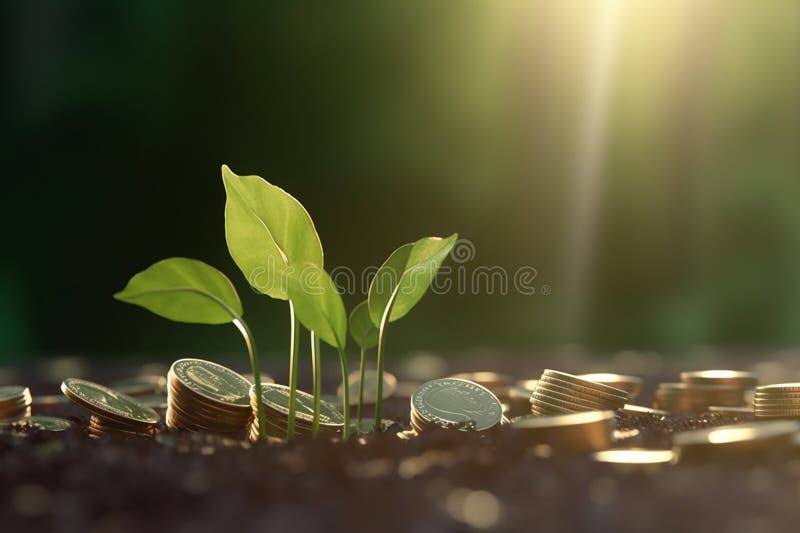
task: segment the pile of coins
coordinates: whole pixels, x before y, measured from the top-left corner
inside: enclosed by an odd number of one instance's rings
[[[274,384],[262,384],[260,397],[265,413],[265,431],[267,436],[285,439],[287,435],[289,415],[289,404],[290,391],[288,386]],[[313,428],[314,402],[314,396],[300,390],[296,390],[295,401],[295,436],[311,436]],[[344,427],[344,418],[341,412],[332,404],[320,399],[319,436],[332,437],[339,433]],[[254,384],[249,391],[250,404],[254,413],[257,409],[257,404],[259,400]],[[250,439],[256,441],[259,437],[259,423],[256,417],[252,423],[250,430]]]
[[[0,389],[0,419],[11,419],[26,416],[30,416],[30,407],[32,402],[32,398],[29,388],[22,386],[2,386]]]
[[[536,384],[530,398],[531,412],[536,415],[555,415],[597,410],[612,410],[622,409],[628,400],[628,393],[624,390],[581,378],[577,376],[553,370],[546,369]]]
[[[504,420],[501,402],[489,389],[471,381],[457,378],[444,378],[426,382],[412,394],[410,416],[412,429],[419,434],[435,429],[445,429],[482,432],[498,428]]]
[[[745,397],[746,392],[756,387],[758,380],[757,375],[751,372],[723,370],[681,372],[681,383],[661,383],[656,391],[655,404],[656,408],[678,413],[699,413],[708,411],[710,406],[729,407],[742,406],[746,404]]]
[[[754,408],[755,416],[759,418],[800,418],[800,383],[784,383],[762,386],[757,388],[755,393],[754,404]]]
[[[166,414],[166,423],[169,428],[229,435],[244,433],[248,428],[252,419],[252,411],[249,398],[250,384],[239,374],[219,364],[199,359],[185,358],[174,362],[168,373],[168,404]]]
[[[155,433],[160,417],[156,412],[129,396],[92,382],[75,378],[68,378],[62,382],[61,389],[65,396],[77,404],[89,410],[93,414],[90,418],[88,429],[90,436],[97,437],[108,435],[135,437],[152,437]]]

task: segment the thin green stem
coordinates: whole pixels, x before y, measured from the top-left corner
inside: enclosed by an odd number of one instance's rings
[[[366,351],[363,345],[360,350],[359,384],[359,388],[357,410],[357,421],[360,427],[362,416],[362,410],[364,391],[365,363],[365,359]]]
[[[299,335],[300,325],[295,313],[293,303],[289,301],[291,327],[290,356],[289,383],[289,411],[287,425],[287,440],[293,439],[295,430],[295,419],[297,382],[297,378],[299,358]]]
[[[316,438],[319,430],[320,416],[321,388],[321,350],[319,337],[312,330],[310,333],[313,371],[313,386],[314,408],[312,430],[313,437]]]
[[[385,338],[386,326],[388,325],[392,310],[397,297],[400,285],[398,285],[390,296],[380,322],[379,329],[379,335],[377,353],[377,375],[376,398],[375,421],[375,431],[380,431],[382,427],[382,407],[383,385],[383,359],[385,344]]]
[[[349,376],[347,358],[343,350],[340,348],[338,350],[342,375],[343,385],[343,397],[342,402],[344,421],[343,436],[343,440],[348,440],[350,428],[349,401],[349,382],[348,378]]]
[[[233,324],[238,328],[244,338],[245,343],[248,351],[251,367],[254,377],[255,392],[257,400],[256,406],[259,434],[260,440],[266,440],[267,436],[266,432],[264,408],[261,399],[261,376],[259,359],[256,350],[254,338],[247,324],[240,316],[233,320]]]

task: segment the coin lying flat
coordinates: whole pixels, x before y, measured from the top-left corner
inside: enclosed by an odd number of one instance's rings
[[[718,406],[741,406],[745,404],[744,389],[736,385],[720,384],[706,384],[682,383],[660,383],[656,391],[654,407],[676,413],[699,413],[706,412],[711,405]]]
[[[610,373],[590,373],[576,376],[583,379],[599,383],[623,390],[627,392],[630,399],[636,398],[641,392],[643,384],[642,378],[634,376]]]
[[[800,430],[800,423],[793,421],[759,421],[687,431],[676,433],[673,438],[674,448],[682,460],[688,458],[692,459],[711,456],[720,457],[752,454],[767,451],[772,452],[782,446],[790,446],[796,433]]]
[[[681,372],[680,377],[682,382],[686,383],[702,385],[728,385],[738,387],[742,389],[754,389],[758,384],[758,375],[753,372],[726,370],[705,370],[703,371],[695,371]]]
[[[371,405],[376,402],[377,392],[377,377],[375,369],[366,369],[364,377],[364,390],[363,395],[364,405]],[[358,401],[360,382],[360,371],[354,371],[349,374],[348,378],[350,394],[350,405],[357,405]],[[398,383],[397,379],[393,374],[383,371],[383,378],[382,399],[386,399],[394,395]],[[344,395],[344,387],[340,384],[337,390],[337,397],[341,400]]]
[[[159,415],[153,410],[145,406],[130,396],[117,392],[102,385],[85,380],[74,378],[67,378],[62,383],[61,388],[64,395],[74,402],[102,417],[133,425],[148,426],[157,424],[160,419]]]
[[[500,426],[503,417],[502,406],[497,397],[488,389],[474,382],[457,378],[443,378],[426,382],[414,392],[411,398],[411,409],[412,425],[419,433],[435,428],[480,431],[486,431]]]
[[[557,453],[572,454],[588,453],[606,449],[612,444],[612,433],[615,426],[615,411],[607,410],[605,411],[588,411],[558,415],[528,415],[512,419],[510,427],[531,444],[544,444],[550,447]]]
[[[193,358],[185,358],[174,361],[167,375],[167,400],[166,423],[168,428],[196,432],[202,432],[226,435],[244,435],[250,425],[253,413],[249,399],[250,383],[242,376],[227,367],[205,360]]]
[[[669,464],[675,460],[675,455],[672,449],[665,450],[634,448],[628,449],[612,449],[599,451],[592,454],[592,458],[597,462],[607,463],[621,465],[648,465]]]
[[[647,414],[659,416],[666,416],[670,414],[668,411],[661,410],[639,405],[633,404],[624,404],[623,410],[627,412],[639,414]]]
[[[290,390],[288,386],[277,384],[262,384],[260,396],[256,396],[255,386],[251,387],[249,394],[253,411],[257,406],[257,402],[261,400],[265,413],[266,434],[273,437],[286,438],[288,427]],[[295,435],[300,436],[312,436],[314,408],[314,397],[304,391],[296,390],[295,401]],[[335,436],[344,426],[344,417],[335,405],[320,399],[319,436]],[[251,432],[251,438],[258,435],[259,423],[257,418],[252,421]]]
[[[784,383],[778,384],[767,385],[756,388],[754,399],[754,408],[755,416],[760,419],[771,418],[800,418],[800,383]]]
[[[22,386],[2,386],[0,389],[0,419],[13,418],[30,415],[30,406],[32,402],[32,398],[29,388]]]
[[[28,427],[37,429],[43,431],[60,432],[74,427],[74,425],[71,421],[62,418],[45,416],[29,416],[11,422],[11,425],[17,427]]]

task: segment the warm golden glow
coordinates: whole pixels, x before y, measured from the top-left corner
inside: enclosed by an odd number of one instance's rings
[[[593,455],[594,461],[619,464],[660,464],[672,462],[674,455],[673,450],[625,449],[614,449],[597,452]]]

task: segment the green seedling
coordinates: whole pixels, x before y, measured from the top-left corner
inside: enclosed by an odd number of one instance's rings
[[[288,279],[297,266],[309,263],[323,268],[323,249],[311,217],[301,203],[282,189],[257,176],[238,176],[226,165],[222,165],[222,175],[227,197],[225,208],[225,235],[230,254],[250,285],[256,290],[272,298],[289,301],[291,325],[289,386],[290,390],[287,436],[290,440],[294,436],[295,420],[295,403],[297,384],[299,349],[299,326],[295,303],[288,293]],[[311,344],[314,373],[314,391],[317,398],[320,393],[320,367],[317,332],[312,330]]]
[[[378,336],[379,330],[372,321],[370,317],[368,302],[365,300],[357,305],[352,311],[349,317],[349,329],[351,335],[360,348],[359,383],[357,410],[356,418],[360,429],[362,418],[362,409],[364,398],[364,380],[366,364],[366,354],[368,350],[378,344]]]
[[[378,327],[377,372],[377,388],[375,418],[375,427],[379,429],[382,418],[383,368],[387,324],[403,317],[418,303],[429,287],[442,263],[455,245],[458,235],[454,234],[447,238],[427,237],[399,247],[393,252],[378,270],[370,285],[368,297],[369,314],[373,324]]]
[[[217,325],[232,322],[242,334],[247,348],[257,391],[261,388],[260,366],[253,335],[243,318],[243,311],[240,299],[232,283],[222,272],[199,260],[177,257],[162,260],[133,276],[123,290],[114,295],[115,299],[142,307],[162,317],[179,322]],[[262,401],[257,403],[257,414],[261,439],[266,439]]]

